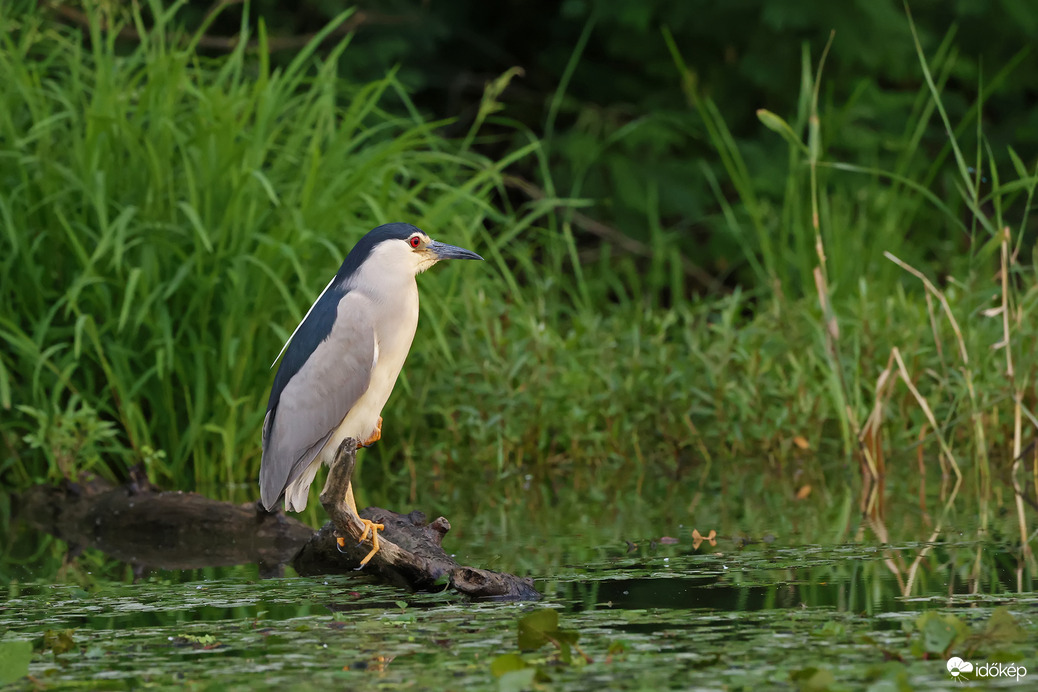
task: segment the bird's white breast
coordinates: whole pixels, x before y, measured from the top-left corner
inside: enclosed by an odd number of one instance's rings
[[[386,286],[385,276],[380,285],[388,289],[369,294],[378,316],[375,320],[373,365],[368,387],[348,412],[319,455],[322,462],[330,464],[340,444],[349,437],[363,441],[368,439],[377,426],[378,420],[395,384],[411,346],[416,330],[419,313],[419,303],[417,287],[413,276],[407,276],[395,286]],[[349,325],[349,317],[340,313],[337,319]],[[361,281],[361,285],[372,285]]]

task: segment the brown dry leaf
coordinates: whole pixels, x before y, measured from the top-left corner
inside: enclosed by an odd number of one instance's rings
[[[699,546],[706,540],[712,547],[716,545],[716,530],[711,530],[708,535],[704,536],[695,529],[694,528],[692,533],[693,543],[693,549],[698,550]]]

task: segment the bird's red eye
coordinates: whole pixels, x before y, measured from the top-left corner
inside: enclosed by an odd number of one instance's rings
[[[416,235],[409,238],[409,243],[412,248],[418,248],[421,243],[421,238]]]

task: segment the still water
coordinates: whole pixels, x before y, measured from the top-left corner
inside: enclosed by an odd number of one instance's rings
[[[779,539],[697,541],[681,526],[664,540],[594,542],[588,535],[527,536],[503,546],[491,541],[457,557],[464,563],[496,568],[526,565],[545,599],[537,603],[476,603],[451,593],[411,594],[374,583],[362,574],[319,578],[260,579],[255,566],[183,571],[155,571],[131,581],[126,570],[93,556],[104,576],[81,571],[33,577],[29,570],[9,581],[0,608],[0,664],[10,642],[32,642],[28,673],[3,689],[394,689],[421,690],[479,689],[624,690],[687,689],[956,689],[961,685],[1031,689],[1038,678],[1038,598],[1011,548],[992,543],[960,542],[822,546],[786,545]],[[519,648],[521,628],[529,648],[531,623],[544,622],[543,608],[556,610],[557,622],[526,651]],[[973,668],[948,670],[953,655]],[[540,557],[548,540],[552,559]]]

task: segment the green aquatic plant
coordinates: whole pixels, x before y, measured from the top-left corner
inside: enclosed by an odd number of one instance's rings
[[[498,690],[517,690],[525,688],[533,682],[547,682],[551,679],[544,664],[532,662],[523,656],[523,652],[533,652],[549,645],[553,646],[560,664],[567,665],[573,663],[573,652],[576,651],[587,664],[592,661],[577,645],[580,636],[577,630],[564,630],[559,628],[559,611],[553,608],[541,608],[526,614],[517,621],[517,644],[519,651],[499,655],[490,662],[490,671],[498,679]],[[620,653],[611,647],[610,654]]]
[[[30,641],[18,639],[0,639],[0,684],[6,684],[14,682],[27,675],[29,671],[29,666],[33,653],[33,646]]]

